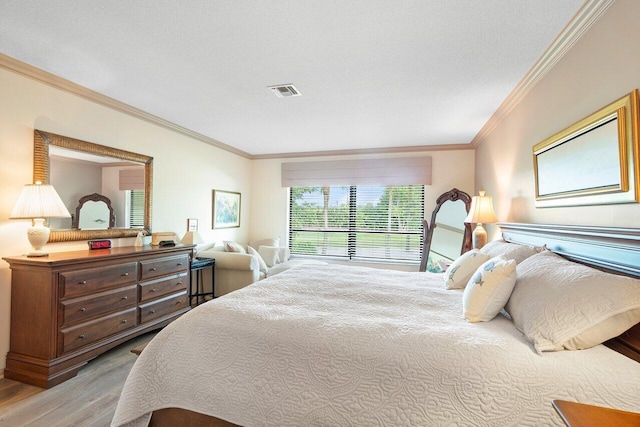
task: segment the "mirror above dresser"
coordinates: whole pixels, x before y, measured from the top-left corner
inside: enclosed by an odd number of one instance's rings
[[[50,221],[51,234],[48,242],[55,242],[126,237],[133,237],[143,230],[150,233],[151,229],[152,179],[153,157],[101,145],[39,130],[34,130],[34,181],[52,184],[56,189],[70,212],[76,212],[76,208],[84,197],[95,194],[99,198],[110,200],[113,212],[108,225],[97,227],[79,227],[78,218],[55,220]]]

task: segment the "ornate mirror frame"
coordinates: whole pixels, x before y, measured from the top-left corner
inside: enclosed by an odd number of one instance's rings
[[[464,202],[467,214],[469,212],[472,199],[466,192],[453,188],[453,189],[440,195],[436,201],[436,206],[432,213],[429,224],[425,219],[423,222],[423,249],[421,261],[419,269],[420,272],[425,272],[427,267],[431,243],[433,236],[434,229],[436,228],[436,220],[437,214],[444,203],[448,201],[455,201],[460,200]],[[461,254],[471,249],[472,241],[471,225],[464,222],[464,233],[461,248]]]
[[[97,193],[95,193],[88,195],[84,196],[80,199],[75,211],[75,216],[72,217],[72,229],[79,229],[80,220],[80,216],[82,209],[87,202],[103,202],[106,206],[109,213],[108,216],[108,228],[110,229],[115,226],[115,217],[114,210],[111,204],[111,200],[107,197]]]
[[[38,181],[49,184],[50,180],[49,146],[52,145],[83,152],[125,160],[144,164],[145,174],[145,189],[144,228],[115,228],[100,230],[51,230],[49,242],[57,242],[128,237],[134,237],[141,231],[151,232],[152,181],[153,173],[153,157],[148,156],[67,137],[39,130],[34,130],[34,169],[33,176],[34,182]]]

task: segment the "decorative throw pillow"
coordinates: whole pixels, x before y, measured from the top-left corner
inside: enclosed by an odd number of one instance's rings
[[[619,335],[640,321],[640,280],[603,272],[565,259],[550,251],[545,251],[527,259],[517,266],[517,284],[505,308],[511,316],[515,325],[534,345],[538,352],[567,349],[572,350],[589,348]]]
[[[468,284],[469,280],[478,267],[491,258],[487,255],[482,253],[477,249],[473,249],[463,254],[454,261],[449,267],[444,274],[445,285],[446,289],[462,289]]]
[[[290,257],[290,252],[289,248],[285,247],[280,247],[278,248],[279,256],[279,263],[282,263],[288,261]]]
[[[231,241],[224,241],[223,244],[224,242],[225,251],[228,252],[246,253],[245,249],[242,246],[235,242]]]
[[[264,260],[257,250],[250,246],[248,248],[248,253],[255,256],[257,259],[259,263],[259,267],[260,271],[266,274],[268,270],[268,268]]]
[[[500,312],[507,302],[514,288],[516,280],[516,264],[515,260],[508,260],[501,256],[491,259],[480,266],[469,281],[464,290],[463,297],[463,309],[464,317],[470,322],[490,321]]]
[[[272,246],[261,246],[257,249],[260,255],[268,267],[270,268],[280,263],[279,254],[279,248]]]
[[[543,247],[539,247],[529,246],[512,243],[507,242],[503,240],[497,240],[489,243],[482,247],[480,251],[485,254],[487,254],[491,258],[502,255],[507,259],[514,259],[519,264],[526,259],[531,256],[541,252],[546,249]]]

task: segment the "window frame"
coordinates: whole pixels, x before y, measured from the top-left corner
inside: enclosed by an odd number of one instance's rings
[[[349,198],[348,203],[349,209],[348,230],[337,230],[330,227],[325,229],[321,227],[316,229],[292,228],[292,207],[294,203],[293,196],[293,188],[322,188],[322,186],[312,187],[288,187],[287,225],[288,247],[292,255],[299,256],[345,259],[353,261],[362,261],[404,264],[419,264],[422,256],[423,248],[425,201],[426,190],[424,184],[416,184],[412,185],[381,185],[377,186],[363,185],[339,186],[327,186],[331,188],[348,188]],[[421,195],[421,202],[419,206],[419,225],[418,229],[401,232],[397,231],[357,229],[357,222],[358,205],[357,197],[358,189],[364,187],[380,187],[386,189],[390,187],[420,187]],[[366,246],[358,245],[358,236],[374,235],[372,234],[414,236],[418,239],[418,244],[411,246],[413,250],[418,250],[412,257],[383,256],[364,256],[358,253],[358,249],[366,249]],[[343,233],[347,235],[346,255],[328,254],[317,251],[313,253],[300,252],[295,247],[294,233]],[[384,250],[387,255],[394,246],[386,244],[369,248],[373,250]]]

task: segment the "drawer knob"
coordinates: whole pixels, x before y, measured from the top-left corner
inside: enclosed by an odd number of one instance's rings
[[[129,276],[129,274],[130,273],[126,272],[122,275],[125,276]]]
[[[184,264],[180,262],[176,264],[178,265],[176,266],[181,266]]]
[[[83,312],[87,311],[86,310],[86,309],[87,308],[83,307],[78,311]]]
[[[85,334],[80,334],[79,337],[79,339],[83,340],[85,338]]]
[[[182,303],[182,302],[181,298],[180,300],[177,300],[176,304],[178,304]]]
[[[149,270],[151,271],[157,271],[157,268],[154,267]]]
[[[122,325],[123,324],[126,324],[128,322],[126,321],[128,320],[125,319],[121,320]]]
[[[182,285],[182,282],[178,282],[177,281],[176,286],[178,286]]]
[[[153,314],[157,311],[155,309],[151,309],[153,310],[149,310],[151,311],[148,313]]]
[[[86,285],[87,283],[87,281],[85,280],[81,281],[78,283],[81,285]]]
[[[154,289],[153,287],[150,291],[151,293],[155,293],[156,291],[155,287]]]
[[[127,300],[128,298],[128,296],[124,296],[123,295],[122,300]]]

